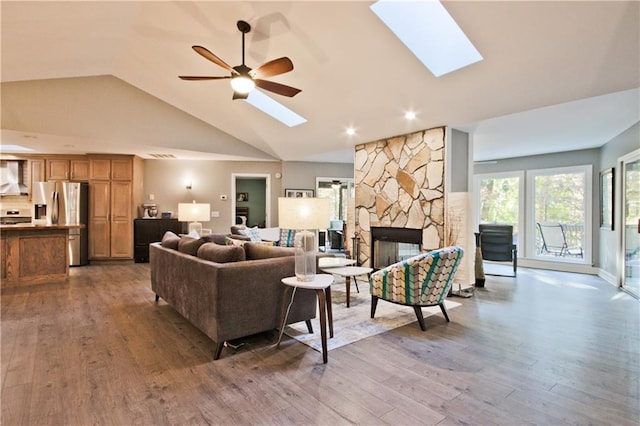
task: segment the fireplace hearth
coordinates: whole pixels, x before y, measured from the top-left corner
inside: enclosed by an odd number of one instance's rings
[[[417,255],[421,252],[422,238],[422,230],[410,228],[376,227],[371,227],[371,235],[372,239],[371,250],[372,267],[376,270]]]

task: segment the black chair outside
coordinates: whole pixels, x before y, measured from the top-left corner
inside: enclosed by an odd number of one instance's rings
[[[513,265],[513,277],[517,276],[517,246],[513,242],[513,226],[509,225],[479,224],[480,246],[483,260],[498,262],[511,262]],[[486,275],[504,276],[506,275],[487,273]]]

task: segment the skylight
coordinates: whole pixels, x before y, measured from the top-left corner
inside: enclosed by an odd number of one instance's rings
[[[372,10],[432,73],[438,77],[484,59],[438,0],[408,1],[380,0],[370,6]]]
[[[259,90],[252,90],[246,100],[248,103],[290,127],[296,126],[306,122],[307,120],[301,116],[269,97]]]
[[[7,144],[0,144],[0,152],[4,151],[7,152],[28,152],[33,151],[33,149],[24,147],[19,145]]]

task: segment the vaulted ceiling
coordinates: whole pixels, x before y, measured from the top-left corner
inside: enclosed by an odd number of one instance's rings
[[[1,1],[2,142],[31,147],[41,152],[129,152],[148,158],[155,153],[172,154],[179,158],[206,158],[351,162],[354,145],[445,124],[473,134],[475,160],[484,160],[600,146],[638,121],[640,98],[640,3],[636,1],[535,1],[459,1],[442,3],[484,57],[482,61],[436,79],[395,37],[370,10],[371,1],[301,2],[157,2],[59,2]],[[242,18],[254,27],[247,37],[247,64],[252,67],[284,55],[293,61],[295,70],[271,79],[303,90],[294,98],[268,95],[309,120],[305,124],[289,128],[243,101],[231,99],[232,92],[227,81],[181,81],[177,75],[225,75],[225,71],[193,52],[191,45],[203,45],[233,66],[241,63],[241,35],[235,23]],[[416,111],[417,119],[407,122],[402,116],[406,110]],[[357,129],[354,136],[344,134],[349,125]]]

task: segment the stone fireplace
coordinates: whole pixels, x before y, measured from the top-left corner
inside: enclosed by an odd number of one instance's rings
[[[414,236],[410,241],[391,241],[417,245],[422,252],[443,247],[445,242],[444,193],[445,128],[440,127],[356,146],[355,153],[355,229],[360,239],[359,254],[359,264],[371,266],[376,249],[373,243],[372,228],[383,228],[387,230],[396,230],[398,235],[406,236],[403,232],[408,229],[420,234],[419,243]],[[378,242],[378,254],[384,250],[388,259],[408,249],[406,246],[398,247],[396,243],[386,247],[382,239],[383,245]]]

